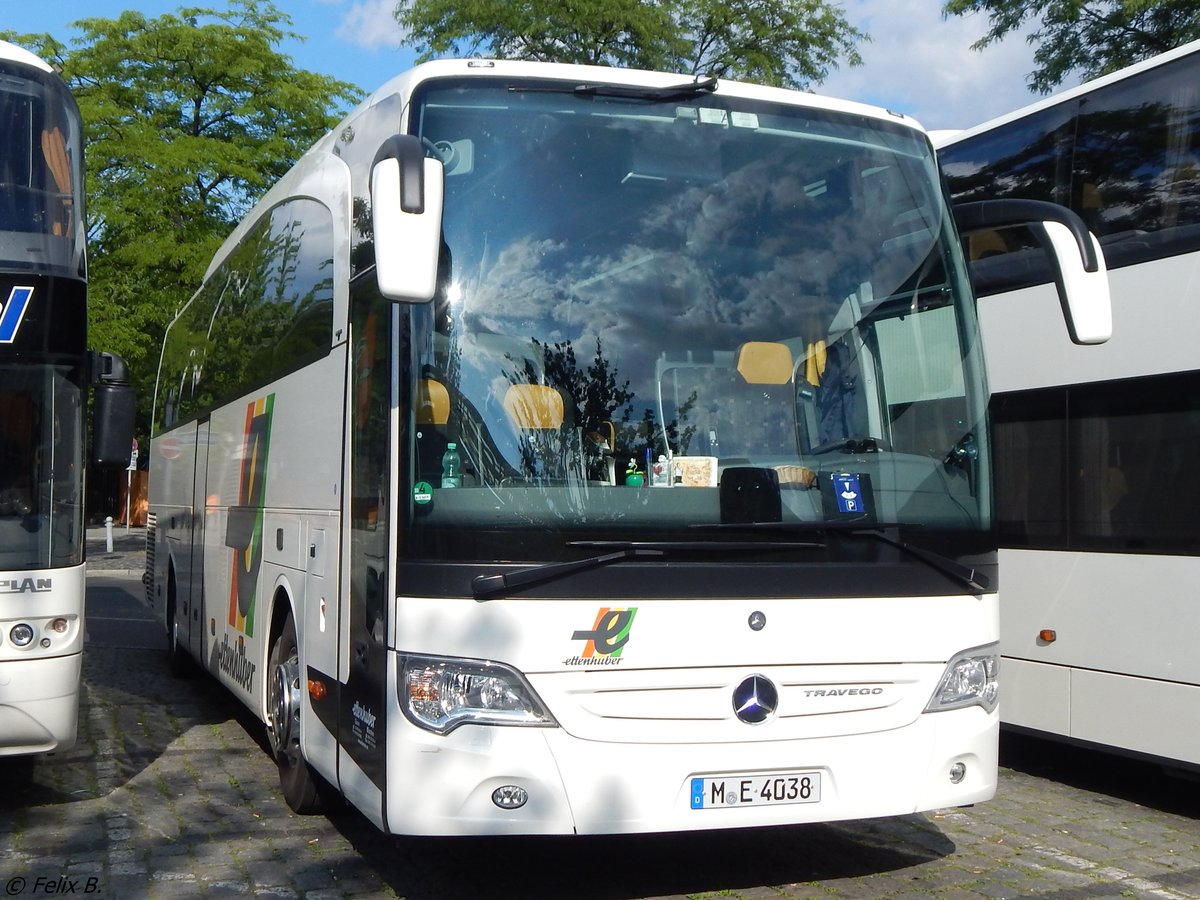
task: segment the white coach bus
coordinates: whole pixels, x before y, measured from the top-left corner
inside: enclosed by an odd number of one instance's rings
[[[789,91],[648,72],[478,60],[430,62],[388,82],[300,160],[230,236],[164,340],[155,398],[148,598],[164,620],[172,665],[209,670],[265,722],[289,805],[305,812],[340,794],[388,833],[609,833],[726,828],[902,814],[986,800],[996,790],[998,628],[989,441],[981,341],[960,244],[927,136],[915,123],[880,110]],[[1050,221],[1074,328],[1102,332],[1107,297],[1103,269],[1085,270],[1086,235]]]
[[[99,382],[93,396],[92,463],[104,467],[124,467],[130,459],[134,405],[123,362],[113,355],[87,352],[87,296],[82,124],[78,107],[63,80],[47,63],[21,47],[0,40],[0,472],[0,757],[28,757],[67,749],[75,744],[85,631],[84,472],[87,455],[84,413],[90,383]]]
[[[1103,247],[1112,287],[1113,339],[1101,348],[1076,347],[1054,310],[1048,272],[1020,229],[975,234],[970,246],[992,392],[993,446],[1003,593],[1001,636],[1005,724],[1016,729],[1189,765],[1200,765],[1200,657],[1195,650],[1200,618],[1194,587],[1200,574],[1200,474],[1194,449],[1200,441],[1200,354],[1193,335],[1200,333],[1200,41],[1058,95],[943,141],[937,153],[955,200],[1033,199],[1068,205],[1084,219]]]

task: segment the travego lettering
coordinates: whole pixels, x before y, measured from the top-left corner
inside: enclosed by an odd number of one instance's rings
[[[852,696],[878,695],[884,692],[883,687],[875,687],[867,688],[843,688],[821,689],[806,689],[803,694],[807,697],[829,697]]]

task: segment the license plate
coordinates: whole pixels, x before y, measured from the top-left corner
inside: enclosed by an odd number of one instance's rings
[[[730,775],[708,778],[691,778],[691,809],[704,809],[820,802],[821,796],[821,773],[812,771],[765,774],[743,775]]]

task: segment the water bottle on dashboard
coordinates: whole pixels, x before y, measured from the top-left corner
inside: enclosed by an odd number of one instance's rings
[[[456,488],[461,486],[462,462],[455,442],[449,442],[442,458],[442,469],[441,488]]]

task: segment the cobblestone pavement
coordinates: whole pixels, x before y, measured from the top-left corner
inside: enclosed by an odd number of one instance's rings
[[[87,527],[85,544],[88,573],[108,574],[135,572],[140,575],[145,570],[145,551],[146,531],[144,527],[128,527],[114,524],[111,529],[112,550],[109,549],[109,538],[105,526],[95,525]]]
[[[297,817],[285,808],[259,726],[211,679],[174,680],[166,673],[161,634],[144,609],[136,559],[89,575],[89,641],[85,654],[79,742],[73,750],[31,764],[0,760],[0,888],[6,896],[29,897],[68,893],[113,898],[262,896],[284,898],[512,898],[522,900],[620,900],[624,898],[1014,898],[1200,898],[1200,784],[1167,776],[1151,765],[1005,737],[999,796],[989,804],[892,819],[753,831],[601,838],[417,839],[384,837],[352,809],[316,817]]]

